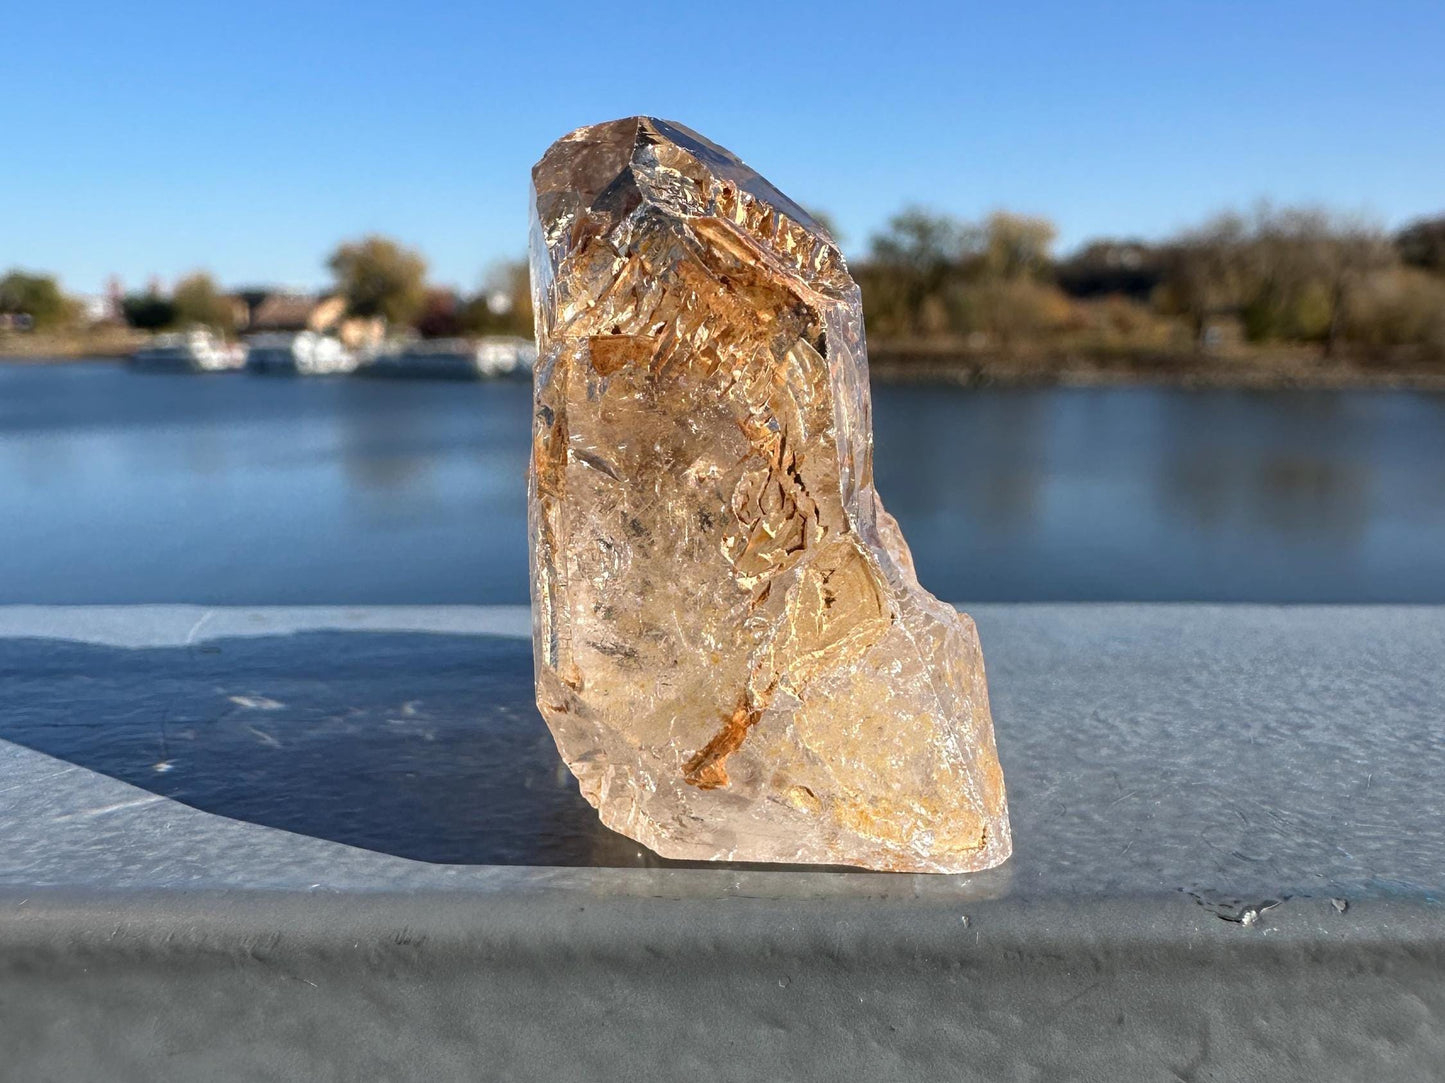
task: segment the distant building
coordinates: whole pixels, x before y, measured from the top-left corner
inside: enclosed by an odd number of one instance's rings
[[[236,296],[244,305],[243,318],[237,322],[239,329],[247,333],[312,332],[336,335],[348,348],[357,349],[379,343],[385,336],[385,321],[347,316],[345,299],[339,295],[325,295],[295,291],[256,289],[242,291]]]
[[[246,305],[241,327],[250,332],[292,332],[329,330],[344,314],[345,303],[341,298],[321,296],[306,292],[271,290],[244,290],[237,297]]]

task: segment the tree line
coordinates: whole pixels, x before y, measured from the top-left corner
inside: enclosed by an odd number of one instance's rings
[[[348,316],[381,320],[391,329],[411,329],[427,337],[533,333],[526,263],[515,260],[494,266],[479,289],[469,294],[428,283],[428,265],[421,253],[384,236],[370,235],[338,245],[325,261],[332,276],[330,293],[345,298]],[[156,331],[204,326],[226,335],[243,329],[248,309],[271,290],[261,289],[223,290],[208,272],[197,271],[180,278],[169,292],[155,287],[123,295],[118,316],[135,330]],[[0,278],[0,314],[24,315],[26,327],[39,331],[63,331],[77,327],[82,318],[81,306],[62,292],[54,276],[14,270]]]
[[[1053,253],[1057,232],[1049,219],[1000,211],[973,222],[915,207],[895,215],[853,268],[862,290],[868,330],[875,343],[932,343],[940,348],[999,353],[1081,348],[1209,353],[1228,343],[1310,345],[1328,357],[1347,350],[1362,359],[1406,355],[1445,361],[1445,215],[1422,219],[1392,234],[1360,219],[1311,208],[1276,208],[1264,205],[1249,213],[1225,213],[1161,241],[1095,239],[1062,259]],[[517,260],[496,266],[480,289],[468,294],[429,284],[424,256],[388,238],[372,235],[339,245],[326,259],[334,293],[345,298],[348,314],[434,337],[495,333],[530,334],[532,317],[525,264]],[[123,320],[141,331],[202,325],[227,333],[238,330],[246,308],[202,271],[183,277],[168,294],[154,289],[124,296]],[[0,277],[0,313],[39,331],[72,328],[81,318],[80,306],[64,294],[53,276],[14,271]]]
[[[1445,359],[1445,216],[1421,219],[1391,235],[1367,221],[1314,208],[1275,208],[1264,204],[1250,213],[1226,213],[1162,241],[1095,239],[1061,260],[1052,253],[1057,230],[1047,219],[999,211],[975,223],[913,207],[899,214],[871,242],[866,258],[853,268],[862,288],[868,330],[874,339],[972,342],[994,351],[1077,345],[1207,352],[1231,336],[1243,344],[1312,345],[1328,357],[1347,349],[1364,359],[1403,350],[1431,360]]]

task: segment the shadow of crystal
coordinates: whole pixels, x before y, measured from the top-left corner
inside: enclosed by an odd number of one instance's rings
[[[438,863],[654,869],[654,876],[618,880],[618,890],[684,897],[719,888],[788,897],[918,894],[964,884],[993,884],[996,878],[890,876],[854,871],[819,877],[817,867],[749,866],[667,861],[604,826],[581,796],[534,704],[531,642],[514,636],[415,632],[308,631],[291,634],[222,638],[191,645],[128,647],[54,639],[0,639],[0,671],[11,675],[0,711],[0,737],[211,813],[392,855]],[[684,868],[708,870],[701,880],[671,875]]]

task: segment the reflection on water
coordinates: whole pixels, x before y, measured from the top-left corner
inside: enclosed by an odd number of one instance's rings
[[[1042,600],[1445,601],[1445,397],[1406,393],[1345,391],[1243,392],[1135,388],[965,391],[933,388],[879,388],[877,417],[879,489],[910,535],[923,581],[953,600]]]
[[[179,601],[231,604],[518,602],[526,599],[525,493],[529,390],[520,384],[413,383],[136,375],[111,365],[0,368],[0,602],[75,603]],[[1113,599],[1445,602],[1445,397],[1395,392],[1192,392],[1158,389],[966,390],[885,386],[875,390],[878,488],[908,534],[925,585],[955,600]]]

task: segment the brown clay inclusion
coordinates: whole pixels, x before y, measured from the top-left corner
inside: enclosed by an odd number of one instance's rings
[[[872,487],[870,402],[859,292],[826,229],[731,154],[680,125],[651,118],[631,118],[576,130],[553,145],[533,171],[532,273],[539,344],[530,493],[534,625],[538,702],[563,756],[606,825],[672,858],[845,864],[899,871],[970,871],[1002,863],[1011,849],[1003,780],[995,749],[982,658],[973,622],[921,589],[904,539]]]

